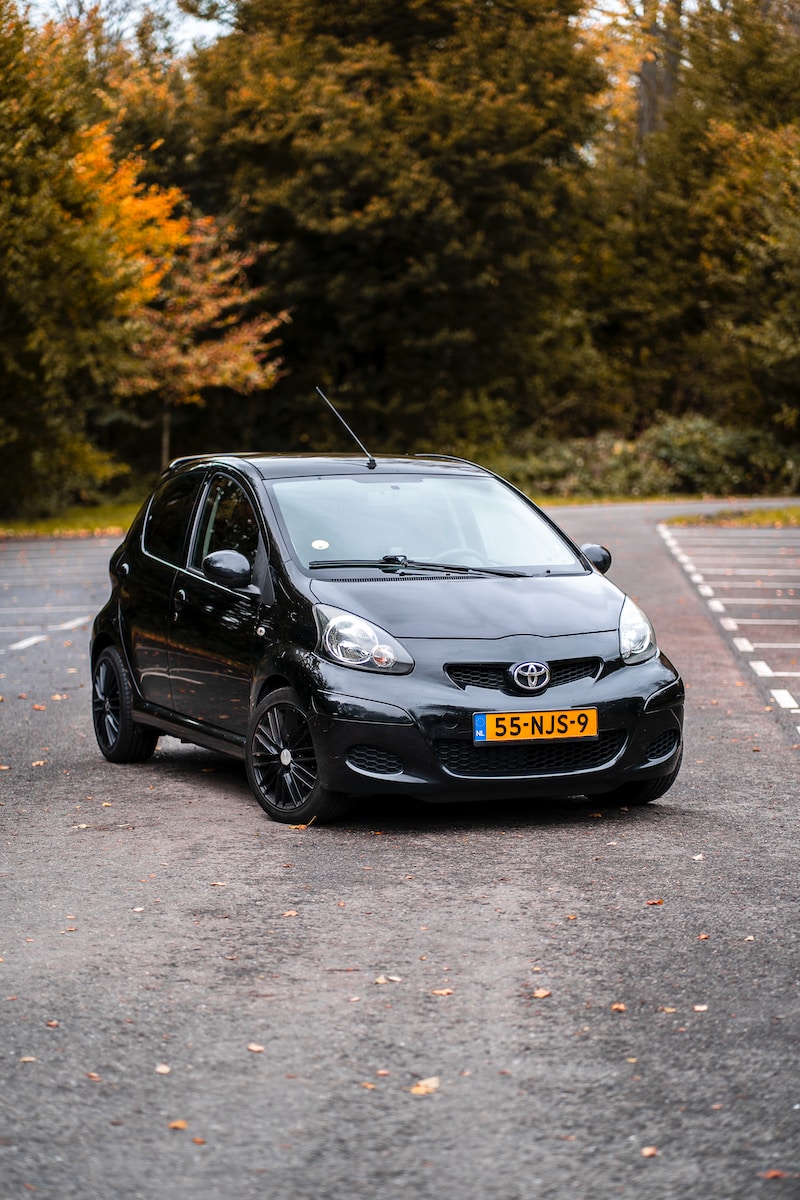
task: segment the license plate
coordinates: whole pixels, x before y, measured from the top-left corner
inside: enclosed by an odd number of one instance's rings
[[[511,742],[598,737],[597,709],[582,709],[560,710],[529,713],[478,713],[473,715],[473,739],[475,743],[496,742]]]

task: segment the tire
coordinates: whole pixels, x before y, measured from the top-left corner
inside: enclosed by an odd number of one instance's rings
[[[640,782],[626,784],[605,795],[603,799],[624,805],[633,806],[648,804],[663,796],[672,786],[676,779],[680,770],[681,759],[671,773]]]
[[[100,749],[106,759],[114,763],[126,763],[143,762],[152,756],[158,740],[158,732],[136,724],[133,719],[133,692],[129,676],[120,652],[114,647],[108,647],[101,652],[94,667],[92,681],[92,712],[95,735]]]
[[[246,763],[249,782],[257,800],[266,813],[277,822],[295,824],[336,820],[349,809],[351,802],[343,793],[329,791],[320,783],[317,752],[307,717],[296,694],[288,687],[269,694],[257,707],[252,718],[246,745]]]

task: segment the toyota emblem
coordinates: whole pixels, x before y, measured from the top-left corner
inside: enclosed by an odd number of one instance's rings
[[[550,671],[548,665],[538,662],[523,662],[513,667],[511,671],[511,677],[515,685],[523,690],[532,692],[541,690],[546,687],[550,679]]]

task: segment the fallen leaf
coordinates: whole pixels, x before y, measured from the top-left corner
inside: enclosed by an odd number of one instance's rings
[[[298,915],[298,910],[290,909],[283,912],[282,916],[286,918],[295,917]]]
[[[0,771],[6,771],[11,770],[11,766],[4,764],[0,764]]]
[[[188,1122],[183,1119],[179,1119],[168,1123],[168,1128],[172,1130],[184,1130],[188,1128]]]
[[[648,1158],[657,1157],[659,1152],[656,1146],[646,1146],[641,1149],[641,1156]]]
[[[101,1077],[98,1073],[94,1072],[89,1072],[86,1074],[86,1078],[93,1082],[100,1082],[102,1081]]]
[[[577,920],[577,915],[575,914],[567,914],[567,919],[573,921],[573,920]]]
[[[46,1026],[49,1028],[58,1028],[60,1023],[56,1020],[51,1020],[46,1022]]]
[[[46,706],[41,704],[34,704],[32,707],[34,711],[46,711]]]
[[[255,1043],[251,1043],[247,1045],[247,1050],[253,1053],[263,1053],[264,1049],[263,1045]]]
[[[18,1060],[22,1063],[30,1063],[38,1061],[35,1056],[23,1056]]]
[[[701,1005],[694,1005],[692,1009],[696,1012],[707,1012],[709,1007],[706,1003]]]
[[[454,994],[453,989],[449,988],[433,989],[431,994],[438,996],[448,996]]]
[[[704,933],[699,934],[697,940],[709,940],[710,935],[708,933],[702,932]]]
[[[787,1172],[776,1169],[770,1169],[760,1174],[760,1177],[764,1179],[769,1179],[788,1178],[789,1176]]]
[[[31,763],[31,767],[38,767],[46,764],[46,760],[36,760]]]
[[[623,1012],[627,1011],[625,1003],[621,1002],[615,1002],[610,1005],[611,1011],[616,1012]]]
[[[534,998],[541,999],[550,997],[552,994],[551,990],[543,987],[539,987],[533,991],[532,995]]]
[[[365,1081],[361,1083],[361,1087],[368,1090],[375,1090],[377,1085],[371,1082]]]
[[[191,1140],[193,1144],[200,1145],[205,1145],[206,1143],[205,1139],[198,1137],[193,1137]]]
[[[422,1080],[411,1087],[410,1092],[414,1095],[429,1095],[435,1093],[439,1088],[441,1081],[439,1077],[431,1077]]]
[[[668,1014],[672,1014],[676,1013],[677,1009],[673,1007],[660,1006],[658,1011],[663,1012]]]
[[[209,886],[214,887],[223,887],[228,886],[227,882],[223,881],[214,881],[209,884]]]
[[[664,900],[660,898],[658,899],[653,899],[646,901],[646,906],[659,906],[664,904]]]
[[[163,1063],[158,1063],[154,1069],[155,1073],[162,1075],[167,1075],[171,1072],[171,1068],[167,1064]]]

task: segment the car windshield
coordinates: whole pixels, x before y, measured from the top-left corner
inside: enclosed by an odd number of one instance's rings
[[[371,474],[360,477],[334,476],[274,481],[273,494],[297,559],[306,568],[318,570],[337,565],[370,570],[402,569],[405,565],[446,564],[476,569],[519,568],[526,572],[568,572],[582,569],[569,543],[518,495],[495,478],[414,474]]]

